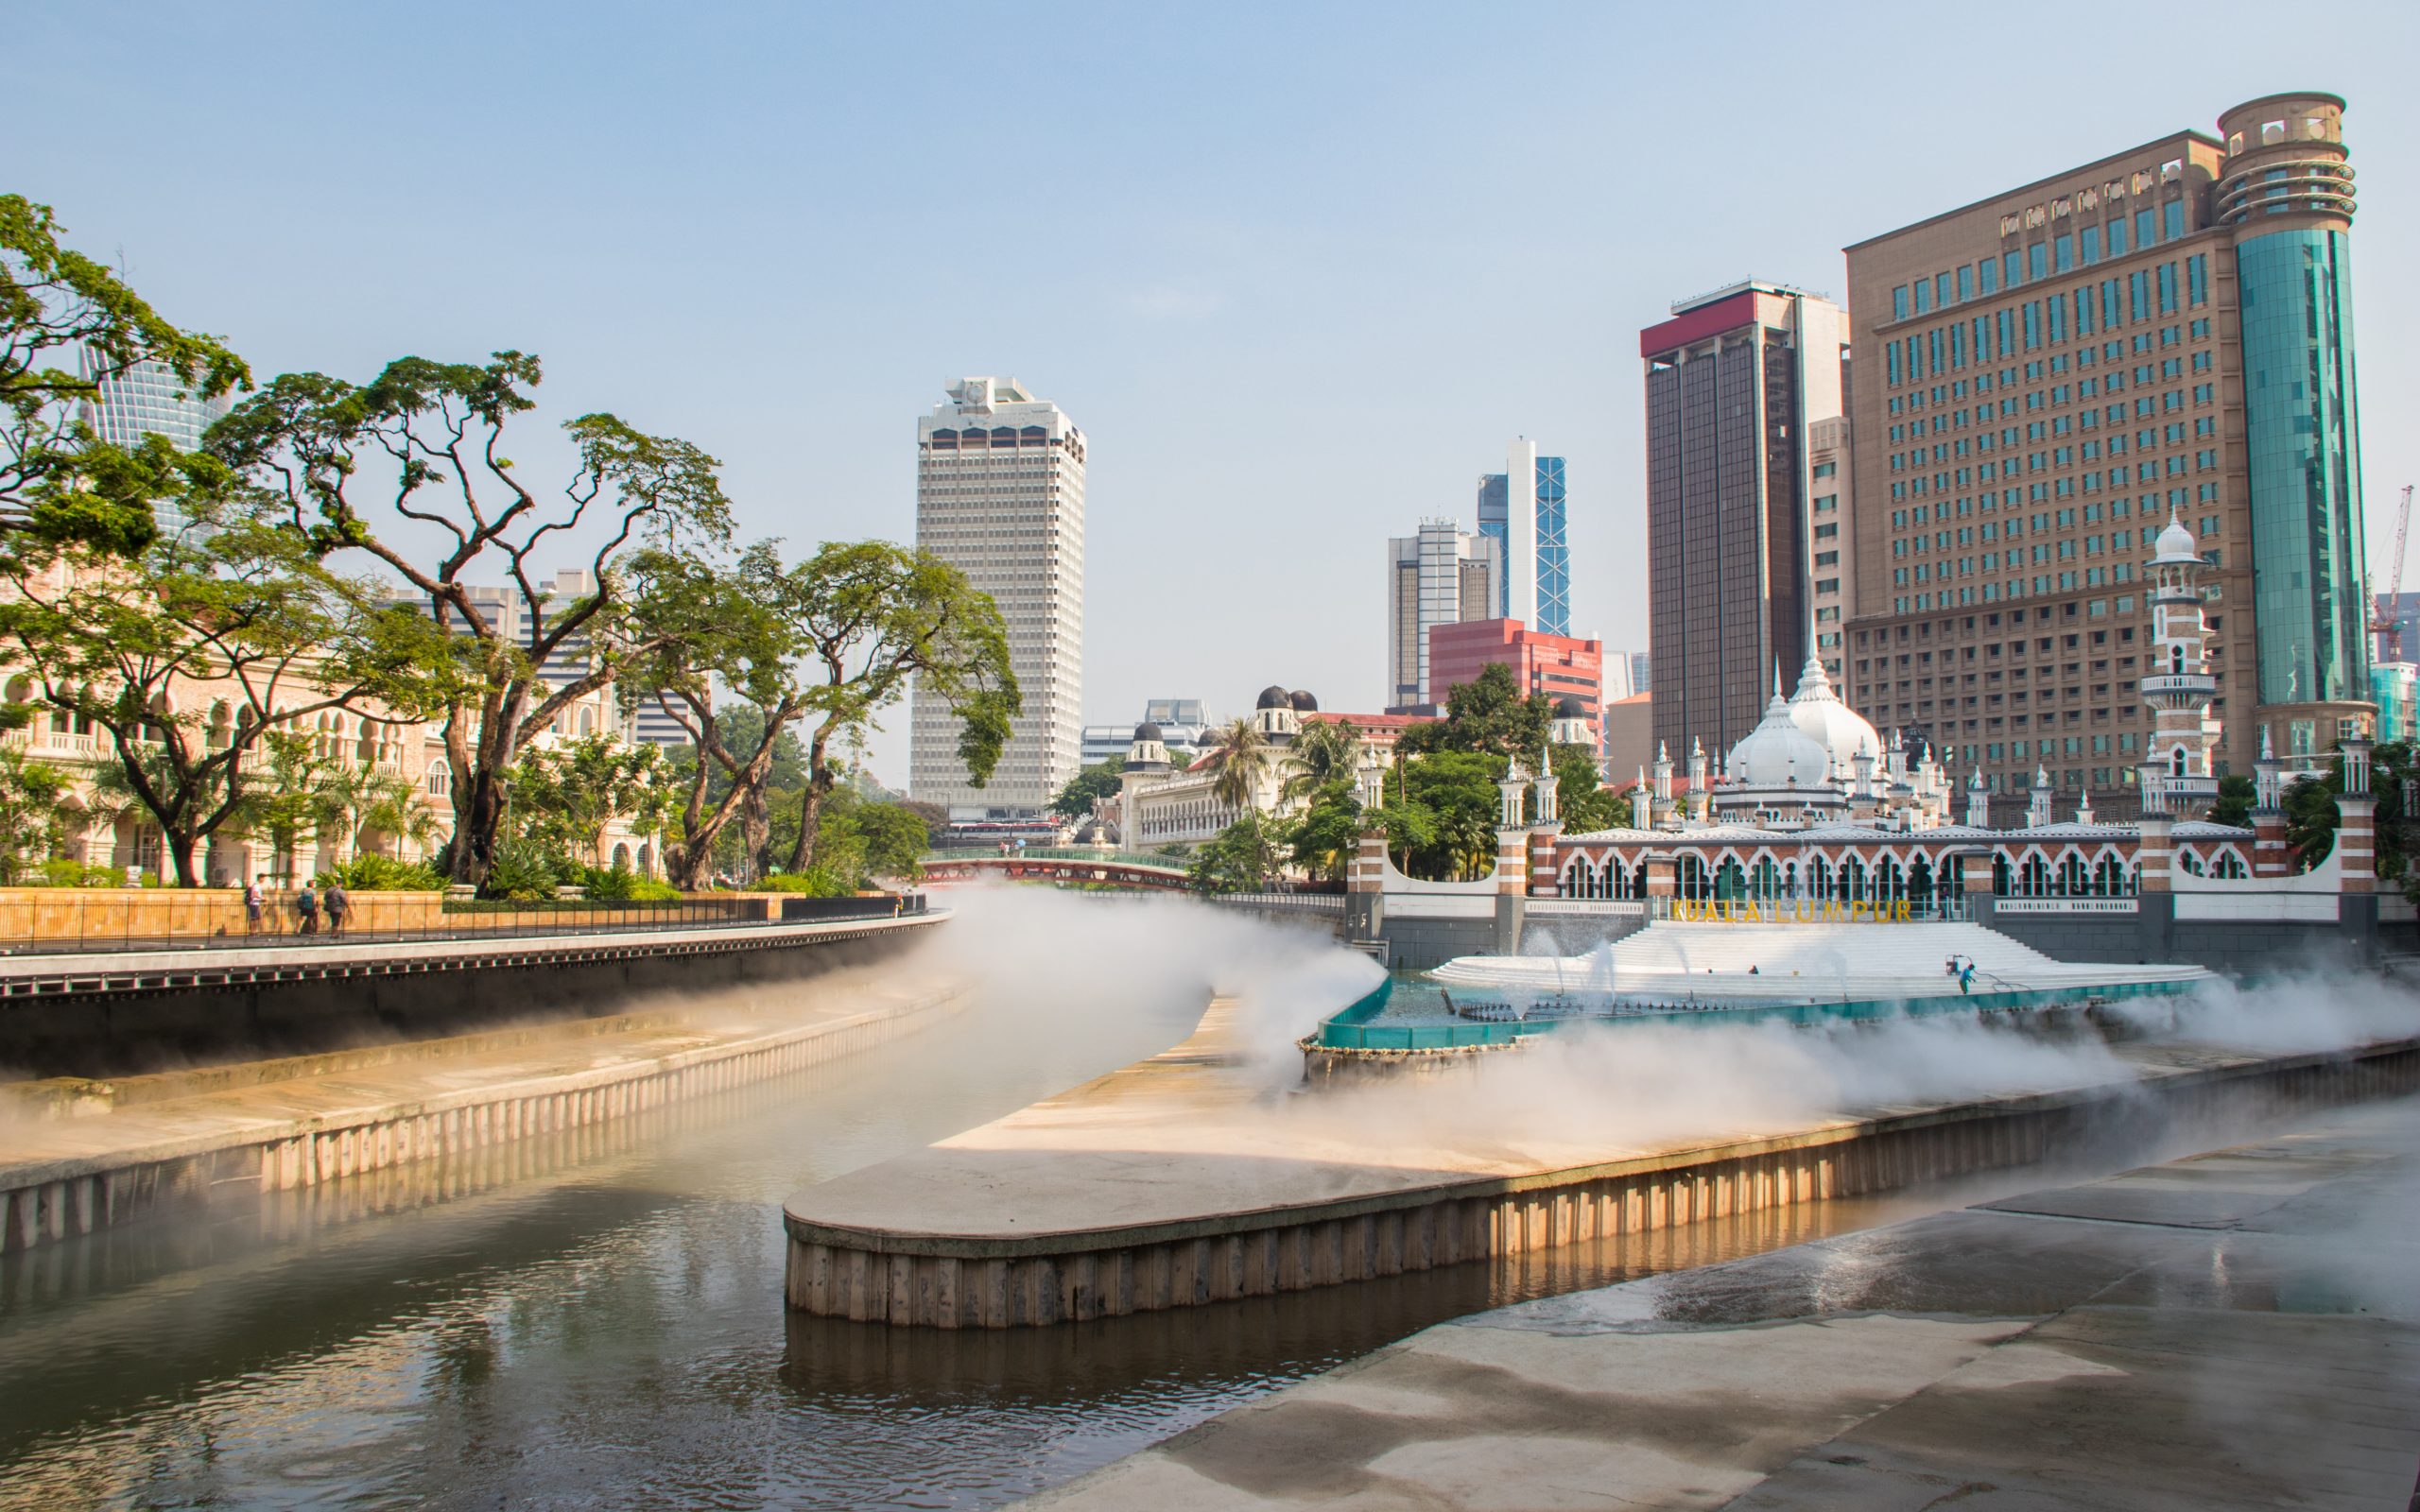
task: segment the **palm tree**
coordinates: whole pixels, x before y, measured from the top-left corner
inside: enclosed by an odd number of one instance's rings
[[[1212,791],[1218,799],[1240,813],[1255,810],[1259,784],[1271,765],[1271,749],[1251,717],[1238,717],[1220,729],[1213,738],[1211,758],[1217,773]]]
[[[388,836],[398,848],[396,859],[401,860],[401,846],[407,841],[425,853],[444,828],[431,806],[422,799],[420,787],[397,772],[383,772],[369,765],[342,766],[323,780],[322,788],[333,811],[330,821],[347,820],[354,837],[369,831]]]
[[[1287,748],[1284,759],[1287,775],[1279,792],[1281,800],[1288,803],[1306,799],[1336,778],[1353,776],[1360,758],[1362,742],[1357,732],[1345,721],[1315,720],[1303,727]]]

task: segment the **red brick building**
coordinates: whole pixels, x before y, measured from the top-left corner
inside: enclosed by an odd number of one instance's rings
[[[1487,664],[1506,664],[1525,692],[1557,698],[1568,696],[1580,702],[1593,741],[1601,742],[1601,670],[1603,650],[1601,641],[1554,635],[1529,628],[1523,621],[1505,619],[1438,624],[1430,629],[1431,686],[1441,697],[1455,686],[1476,680]]]

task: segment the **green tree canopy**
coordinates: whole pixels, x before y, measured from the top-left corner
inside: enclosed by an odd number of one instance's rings
[[[11,194],[0,195],[0,523],[27,513],[49,512],[54,532],[95,526],[95,541],[122,551],[137,547],[153,534],[147,493],[91,493],[61,486],[82,470],[94,437],[75,417],[76,404],[97,397],[101,383],[147,361],[163,367],[198,397],[215,398],[250,382],[248,367],[216,337],[182,331],[155,311],[105,265],[60,244],[60,228],[51,208]],[[64,506],[111,506],[107,514],[72,520]]]
[[[1508,757],[1517,753],[1532,758],[1546,745],[1552,717],[1552,701],[1543,695],[1524,696],[1510,666],[1492,662],[1471,682],[1457,685],[1449,692],[1445,717],[1409,728],[1396,744],[1397,754],[1457,751]]]
[[[1086,766],[1063,785],[1049,806],[1050,812],[1071,820],[1081,820],[1092,814],[1096,800],[1118,795],[1121,787],[1120,777],[1124,764],[1123,756],[1112,756],[1104,762]]]
[[[0,551],[0,644],[38,681],[47,703],[96,727],[110,738],[113,785],[159,825],[179,882],[196,885],[195,849],[243,810],[256,751],[269,732],[305,730],[328,711],[373,708],[382,720],[421,718],[441,696],[445,684],[427,670],[447,661],[442,638],[416,616],[385,607],[374,585],[333,574],[294,533],[188,484],[210,465],[161,446],[115,455],[129,483],[123,497],[172,497],[195,521],[195,528],[155,536],[127,555],[71,532],[12,531]],[[198,707],[193,685],[206,685],[208,703]]]
[[[537,357],[503,351],[485,365],[401,357],[363,387],[316,373],[283,374],[213,427],[205,447],[280,510],[286,528],[324,557],[359,554],[401,577],[422,614],[449,640],[459,679],[442,713],[456,833],[449,854],[456,881],[482,883],[503,827],[510,772],[522,748],[576,702],[616,679],[626,665],[654,648],[628,624],[628,586],[615,559],[634,542],[666,551],[715,548],[730,537],[730,512],[714,458],[684,440],[644,433],[607,413],[586,414],[565,424],[577,459],[556,503],[545,503],[524,482],[506,448],[515,419],[532,409],[541,371]],[[482,609],[472,588],[500,578],[540,609],[518,633]],[[576,538],[589,541],[587,587],[560,595],[541,570]],[[582,675],[554,682],[539,675],[550,659],[578,649],[589,664]]]
[[[2207,816],[2210,822],[2238,827],[2249,827],[2251,812],[2257,799],[2257,787],[2253,778],[2239,774],[2231,774],[2220,780],[2216,799]]]

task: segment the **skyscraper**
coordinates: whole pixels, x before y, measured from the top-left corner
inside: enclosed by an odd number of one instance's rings
[[[1535,443],[1524,438],[1510,443],[1507,472],[1481,475],[1478,488],[1477,515],[1479,533],[1494,542],[1501,568],[1494,618],[1515,619],[1545,633],[1568,636],[1570,606],[1566,518],[1566,464],[1562,456],[1539,456]]]
[[[2152,672],[2151,558],[2171,514],[2197,539],[2220,745],[2216,772],[2250,772],[2266,731],[2281,757],[2323,751],[2370,717],[2347,235],[2354,201],[2336,96],[2270,95],[2225,112],[2217,138],[2184,129],[1847,248],[1858,375],[1854,391],[1856,616],[1849,629],[1850,689],[1869,717],[1930,736],[1944,760],[2004,792],[2026,788],[2037,765],[2116,816],[2132,810],[2150,732],[2138,682]]]
[[[1429,630],[1436,625],[1497,618],[1501,578],[1499,546],[1494,539],[1460,531],[1450,520],[1426,519],[1415,537],[1391,539],[1388,551],[1390,618],[1387,709],[1393,711],[1442,701],[1443,689],[1431,687]]]
[[[86,381],[96,383],[97,393],[79,406],[79,416],[103,442],[132,448],[145,434],[159,434],[182,451],[197,450],[204,430],[230,411],[233,396],[201,397],[197,384],[188,383],[161,363],[146,359],[133,362],[124,371],[95,375],[95,363],[88,351],[79,352],[79,372]]]
[[[1010,378],[969,377],[949,387],[947,400],[918,422],[918,544],[965,574],[972,586],[993,595],[1003,616],[1025,707],[988,784],[974,787],[956,751],[960,727],[944,701],[918,687],[912,702],[910,787],[916,799],[945,804],[954,818],[1022,816],[1039,813],[1080,766],[1085,438],[1056,404],[1029,394]]]
[[[79,376],[96,385],[96,393],[78,405],[78,416],[102,442],[132,449],[145,435],[159,434],[181,451],[196,451],[207,427],[231,411],[234,395],[203,398],[197,384],[186,382],[166,366],[148,359],[138,360],[118,372],[101,372],[90,350],[78,350]],[[159,526],[173,537],[189,522],[171,506],[154,505]]]
[[[1845,312],[1823,297],[1779,284],[1750,282],[1671,305],[1672,318],[1641,331],[1640,351],[1646,369],[1650,640],[1656,679],[1652,707],[1655,736],[1672,751],[1726,748],[1757,725],[1777,671],[1793,678],[1808,657],[1818,559],[1835,615],[1839,605],[1840,496],[1832,459],[1819,462],[1813,433],[1821,431],[1837,451],[1844,379]]]

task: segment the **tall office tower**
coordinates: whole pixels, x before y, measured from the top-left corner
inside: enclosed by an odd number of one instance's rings
[[[204,431],[232,408],[233,395],[207,399],[167,367],[147,359],[135,362],[121,372],[95,376],[95,363],[89,352],[79,352],[79,374],[88,382],[96,382],[97,392],[79,405],[79,416],[102,441],[130,448],[146,434],[160,434],[182,451],[197,450]]]
[[[1497,618],[1501,576],[1499,547],[1495,539],[1461,532],[1450,520],[1424,520],[1416,536],[1390,540],[1387,558],[1390,591],[1390,618],[1387,709],[1392,712],[1442,702],[1443,689],[1431,689],[1428,630],[1438,624]]]
[[[121,372],[100,373],[91,351],[78,349],[78,376],[96,385],[96,393],[78,405],[78,417],[104,442],[131,449],[145,435],[161,435],[181,451],[196,451],[207,427],[231,411],[234,395],[202,398],[197,385],[188,383],[164,365],[147,359],[134,362]],[[159,524],[172,535],[187,522],[181,512],[163,505]]]
[[[1482,475],[1478,487],[1477,514],[1479,533],[1495,543],[1502,569],[1494,618],[1516,619],[1544,633],[1568,636],[1570,605],[1566,517],[1566,464],[1563,456],[1539,456],[1534,443],[1524,438],[1510,443],[1507,472]],[[1525,480],[1521,490],[1512,486],[1514,479]]]
[[[2371,720],[2346,243],[2353,196],[2335,96],[2290,94],[2253,101],[2223,115],[2219,139],[2183,130],[1846,249],[1860,377],[1854,389],[1854,602],[1848,682],[1867,716],[1931,737],[1944,760],[2005,793],[2028,788],[2037,765],[2116,816],[2133,810],[2148,731],[2137,682],[2150,673],[2151,558],[2171,509],[2198,540],[2221,743],[2216,772],[2250,772],[2266,730],[2282,757],[2316,752]]]
[[[1650,651],[1630,652],[1632,696],[1651,693],[1651,659]]]
[[[910,786],[914,799],[946,805],[955,820],[1037,815],[1078,770],[1080,763],[1085,438],[1056,404],[1031,396],[1011,379],[969,377],[949,387],[948,400],[918,421],[918,545],[963,572],[974,587],[993,595],[1005,620],[1024,709],[988,784],[973,786],[957,752],[960,725],[944,701],[918,687],[912,701]]]
[[[1671,751],[1725,749],[1758,724],[1777,668],[1793,679],[1807,658],[1816,581],[1834,583],[1823,602],[1836,610],[1846,601],[1833,574],[1841,568],[1839,421],[1843,414],[1845,311],[1821,296],[1774,284],[1749,282],[1672,305],[1672,318],[1641,331],[1640,352],[1646,366],[1650,643],[1657,680],[1652,704],[1654,734]]]

